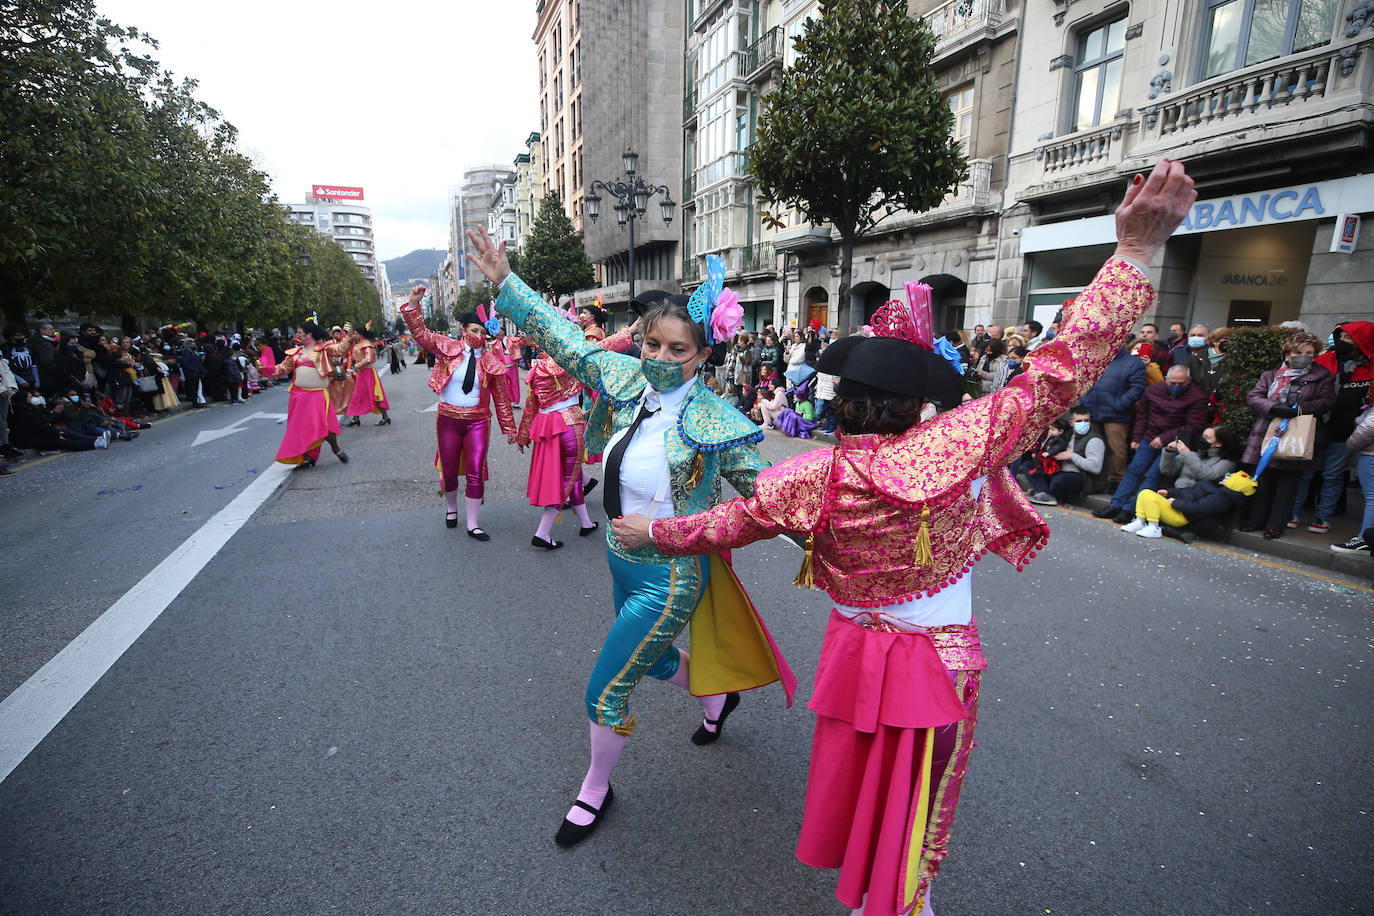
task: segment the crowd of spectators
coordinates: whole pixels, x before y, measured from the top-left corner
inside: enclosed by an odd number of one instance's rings
[[[270,368],[282,360],[289,342],[275,331],[259,337],[249,334],[192,335],[174,327],[147,330],[139,336],[117,335],[88,322],[75,329],[59,330],[49,321],[40,321],[32,327],[8,325],[0,351],[0,476],[11,474],[8,465],[37,455],[108,448],[114,441],[131,441],[157,417],[186,403],[195,409],[215,401],[241,404],[270,383]]]

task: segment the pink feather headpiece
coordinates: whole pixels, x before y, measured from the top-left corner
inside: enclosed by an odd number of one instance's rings
[[[871,320],[872,335],[877,336],[899,338],[918,345],[929,351],[934,351],[934,341],[932,311],[932,288],[924,283],[910,281],[905,284],[907,302],[891,299],[875,312]]]

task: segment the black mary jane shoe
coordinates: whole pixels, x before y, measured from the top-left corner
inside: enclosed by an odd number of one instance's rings
[[[554,550],[562,547],[564,543],[556,540],[546,541],[536,535],[531,538],[531,545],[548,550]]]
[[[343,424],[344,428],[358,427],[362,424],[360,418],[353,417]]]
[[[740,693],[733,692],[728,694],[718,720],[706,720],[691,737],[692,743],[699,746],[705,745],[715,742],[721,735],[725,721],[728,717],[740,703]],[[715,726],[715,731],[708,730],[705,723]]]
[[[596,809],[584,802],[577,800],[573,804],[587,811],[593,815],[593,819],[589,824],[583,825],[576,824],[565,818],[562,823],[555,837],[555,843],[562,847],[569,847],[575,845],[585,839],[593,833],[604,815],[611,805],[614,797],[613,787],[608,787],[608,792],[600,808]]]
[[[389,417],[383,419],[378,421],[375,425],[379,427],[381,426],[390,425],[392,421]]]
[[[296,470],[312,468],[316,466],[316,460],[307,456],[303,456],[301,462],[296,465]]]
[[[445,527],[449,529],[455,529],[458,525],[458,512],[445,512]]]
[[[471,529],[467,529],[467,534],[469,537],[479,541],[485,542],[490,540],[490,535],[479,527]]]
[[[599,529],[599,522],[594,521],[590,527],[579,527],[579,536],[586,537],[590,535]]]

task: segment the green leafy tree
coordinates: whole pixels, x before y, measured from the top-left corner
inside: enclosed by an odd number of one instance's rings
[[[854,245],[891,213],[901,210],[921,212],[935,207],[967,177],[967,162],[959,144],[951,137],[953,118],[932,66],[936,39],[926,21],[909,17],[905,0],[828,0],[795,41],[796,64],[785,72],[779,88],[768,96],[748,162],[759,192],[769,204],[798,208],[812,224],[830,223],[840,235],[840,304],[849,301]]]
[[[458,293],[452,310],[455,318],[466,311],[476,313],[478,305],[486,306],[489,302],[497,298],[497,291],[495,287],[485,282],[474,283],[470,281]]]
[[[527,237],[523,239],[512,266],[524,281],[537,291],[554,299],[594,285],[594,273],[583,246],[557,196],[551,194],[544,197]]]

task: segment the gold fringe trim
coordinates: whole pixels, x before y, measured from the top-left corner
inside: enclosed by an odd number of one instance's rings
[[[914,547],[913,562],[915,566],[930,566],[933,562],[933,558],[931,546],[929,528],[930,512],[928,506],[923,506],[922,510],[920,526]]]
[[[622,724],[611,727],[613,732],[624,737],[630,737],[637,723],[634,715],[632,713],[627,720]]]
[[[814,532],[807,537],[802,564],[793,584],[798,587],[805,588],[815,588],[813,566]]]
[[[695,489],[701,482],[704,472],[704,461],[702,453],[699,449],[695,454],[691,472],[686,485],[688,489]]]
[[[604,412],[602,426],[603,430],[603,434],[607,439],[613,434],[613,421],[611,411],[608,406]]]

